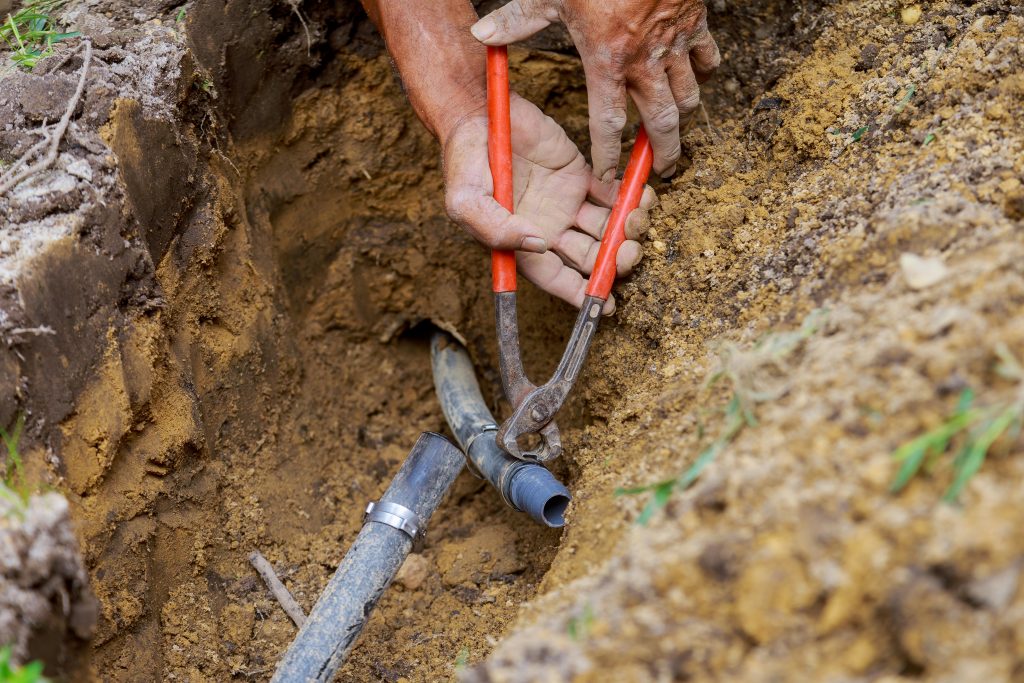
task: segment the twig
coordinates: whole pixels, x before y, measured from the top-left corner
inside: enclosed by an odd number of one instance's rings
[[[278,577],[269,561],[257,550],[252,552],[249,556],[249,561],[262,578],[273,595],[297,627],[301,628],[306,619],[305,613]]]
[[[43,128],[45,139],[34,145],[12,165],[11,169],[0,176],[0,196],[5,194],[27,178],[46,169],[56,161],[61,140],[66,132],[83,93],[92,56],[92,45],[90,40],[83,41],[85,53],[77,87],[69,102],[64,114],[54,130],[48,133],[45,132],[45,122]],[[49,147],[45,156],[37,162],[17,173],[13,171],[26,163],[36,154],[42,151],[48,143]]]

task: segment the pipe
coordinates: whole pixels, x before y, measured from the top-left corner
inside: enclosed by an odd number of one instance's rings
[[[328,682],[344,662],[381,596],[389,585],[413,547],[414,537],[421,537],[423,528],[462,469],[465,460],[462,454],[448,439],[433,433],[423,433],[387,490],[367,517],[362,529],[279,664],[272,683]]]
[[[481,394],[472,363],[466,350],[449,334],[436,330],[431,339],[431,353],[435,388],[447,421],[473,468],[499,491],[505,501],[516,510],[525,512],[538,523],[557,528],[565,525],[564,513],[571,499],[569,492],[548,470],[539,464],[521,461],[506,453],[496,442],[497,426]]]

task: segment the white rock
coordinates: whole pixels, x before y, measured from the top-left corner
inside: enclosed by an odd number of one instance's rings
[[[912,253],[903,253],[900,257],[900,266],[908,285],[913,289],[920,290],[934,285],[943,280],[948,275],[949,270],[942,260],[936,257],[922,257]]]

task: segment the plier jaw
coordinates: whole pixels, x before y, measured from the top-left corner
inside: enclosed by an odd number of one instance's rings
[[[538,389],[527,377],[522,364],[519,340],[516,299],[516,292],[497,292],[495,296],[496,327],[498,338],[499,360],[502,382],[506,397],[514,408],[520,406],[523,401]],[[514,438],[507,444],[501,437],[499,432],[499,442],[506,451],[518,459],[537,462],[545,462],[556,458],[561,452],[561,442],[557,424],[550,417],[528,433],[540,434],[540,443],[526,448],[521,447],[519,442]]]

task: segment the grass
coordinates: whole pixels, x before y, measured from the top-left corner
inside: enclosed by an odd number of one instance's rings
[[[0,648],[0,683],[46,683],[47,679],[42,676],[43,663],[37,660],[20,667],[12,665],[10,661],[12,653],[10,646]]]
[[[980,469],[993,445],[1004,436],[1011,442],[1017,441],[1024,421],[1024,368],[1004,344],[996,347],[996,354],[1000,361],[996,371],[1002,376],[1018,383],[1017,395],[1012,399],[978,406],[974,390],[963,390],[952,413],[938,426],[903,444],[893,452],[892,458],[902,464],[889,489],[895,493],[904,489],[920,471],[931,472],[943,461],[943,456],[951,456],[952,481],[943,496],[943,500],[950,503],[956,502],[964,488]]]
[[[703,472],[737,437],[746,427],[757,427],[756,405],[781,398],[788,390],[786,358],[819,329],[827,312],[818,310],[807,316],[799,329],[793,331],[769,333],[748,350],[730,342],[723,345],[719,352],[719,367],[705,382],[706,390],[724,381],[731,385],[731,397],[721,412],[724,422],[720,432],[710,443],[701,450],[690,466],[677,476],[639,487],[615,489],[615,496],[650,494],[648,501],[635,523],[645,526],[668,502],[674,492],[684,490],[693,484]],[[699,437],[705,436],[702,422],[699,428]]]
[[[28,502],[33,490],[26,479],[22,460],[18,450],[18,446],[24,426],[24,416],[19,416],[13,429],[9,434],[6,430],[0,429],[0,437],[6,450],[6,457],[4,463],[3,480],[0,484],[0,497],[6,500],[16,514],[23,515],[27,508]]]
[[[58,28],[58,21],[51,15],[68,0],[26,0],[18,11],[7,16],[0,28],[0,37],[12,52],[10,57],[18,66],[31,70],[40,59],[52,54],[53,45],[61,41],[81,35],[77,32],[61,32]]]
[[[567,633],[571,639],[578,642],[587,639],[592,629],[594,621],[594,615],[592,607],[588,602],[579,616],[574,616],[569,619],[566,627]]]

